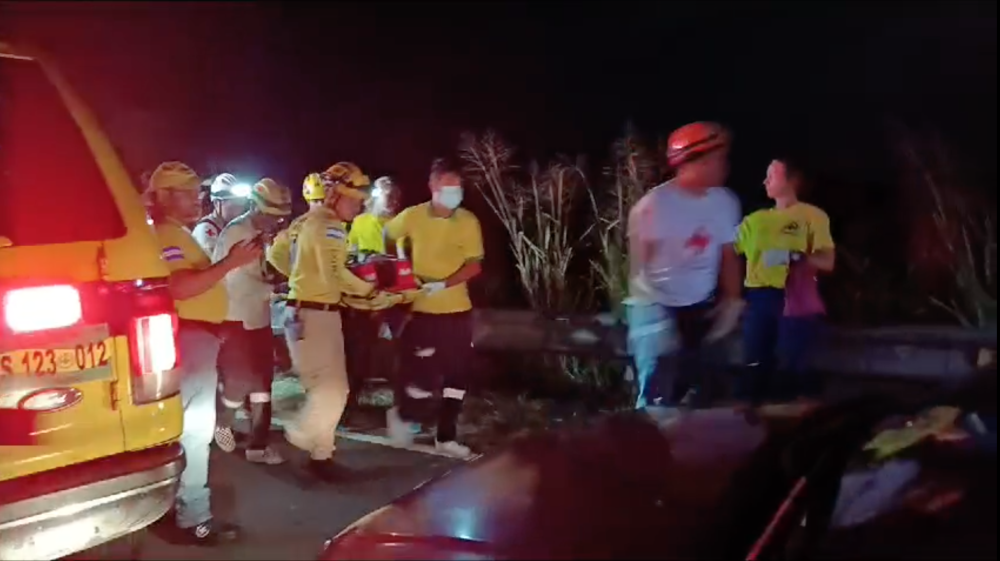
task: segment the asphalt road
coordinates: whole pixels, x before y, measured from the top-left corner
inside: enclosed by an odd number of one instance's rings
[[[245,535],[240,542],[217,548],[173,546],[159,538],[155,527],[145,533],[139,559],[150,560],[198,559],[203,560],[275,560],[314,560],[326,540],[360,517],[384,505],[429,479],[444,473],[457,464],[454,459],[343,439],[338,439],[338,460],[353,472],[343,484],[326,484],[308,477],[301,468],[304,456],[281,441],[280,448],[291,460],[283,466],[261,466],[246,462],[238,452],[232,455],[213,450],[211,481],[216,516],[241,524]]]

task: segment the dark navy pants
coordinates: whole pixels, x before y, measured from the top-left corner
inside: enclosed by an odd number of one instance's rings
[[[771,288],[750,288],[745,293],[746,305],[742,324],[743,342],[744,368],[737,385],[737,396],[742,399],[758,402],[771,397],[777,364],[777,350],[780,324],[784,309],[785,295],[784,290]]]

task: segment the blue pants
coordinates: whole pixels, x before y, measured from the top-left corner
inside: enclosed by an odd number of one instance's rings
[[[669,307],[658,304],[630,304],[627,308],[629,349],[636,371],[638,394],[635,408],[640,409],[658,401],[666,405],[672,405],[682,398],[688,389],[697,388],[700,402],[711,400],[711,391],[701,361],[701,344],[711,324],[707,316],[713,303],[708,302],[682,307]]]
[[[785,297],[784,290],[769,288],[751,288],[746,291],[745,299],[747,304],[742,323],[743,337],[744,370],[741,374],[737,386],[737,394],[739,398],[757,402],[773,396],[773,382],[777,365],[777,351],[779,336],[779,328],[784,309]]]
[[[822,338],[824,326],[823,316],[818,314],[809,316],[785,317],[780,319],[778,341],[778,387],[779,397],[805,397],[816,398],[822,394],[822,381],[817,371],[809,366],[810,359]]]

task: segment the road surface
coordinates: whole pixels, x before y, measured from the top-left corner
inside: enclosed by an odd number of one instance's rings
[[[456,465],[456,461],[447,458],[346,439],[338,439],[338,460],[354,472],[344,484],[325,484],[309,478],[301,468],[305,455],[293,450],[276,435],[282,450],[291,461],[281,466],[262,466],[248,463],[237,453],[230,455],[213,449],[211,481],[214,507],[219,515],[242,525],[245,533],[242,541],[225,547],[211,548],[173,546],[159,539],[155,528],[147,532],[143,541],[140,558],[144,560],[198,559],[203,560],[314,560],[326,540],[360,517],[382,506],[427,480],[444,473]]]

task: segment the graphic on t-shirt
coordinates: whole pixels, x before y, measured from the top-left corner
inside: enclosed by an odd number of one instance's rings
[[[700,256],[705,252],[711,243],[711,239],[705,227],[698,227],[695,231],[685,242],[684,247],[687,252],[692,256]]]
[[[799,230],[799,226],[798,222],[793,221],[785,225],[782,229],[782,234],[794,235],[798,234]]]

